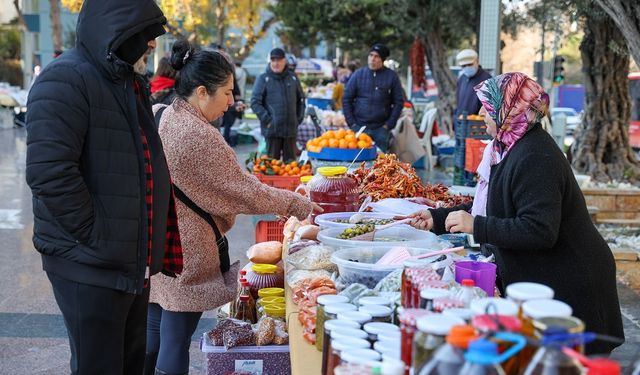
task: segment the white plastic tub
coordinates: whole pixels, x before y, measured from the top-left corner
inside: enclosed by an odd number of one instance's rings
[[[433,249],[438,246],[439,241],[437,236],[431,232],[420,230],[407,226],[397,226],[380,231],[377,231],[373,241],[364,241],[341,239],[336,238],[344,231],[344,228],[330,228],[322,230],[318,233],[318,238],[324,245],[331,246],[335,248],[352,247],[374,247],[381,246],[385,247],[400,246],[427,249]]]
[[[340,228],[344,229],[355,226],[354,224],[346,223],[341,223],[333,221],[335,220],[348,220],[353,215],[358,212],[338,212],[336,213],[329,213],[318,215],[315,219],[315,223],[321,227],[321,229],[332,228]],[[390,214],[367,212],[360,213],[364,219],[392,219],[394,215]]]

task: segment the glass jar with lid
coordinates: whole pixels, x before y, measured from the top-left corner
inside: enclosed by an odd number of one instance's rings
[[[342,327],[331,331],[330,338],[332,340],[336,340],[344,338],[351,338],[368,339],[368,333],[361,329],[357,328],[350,328]]]
[[[327,320],[323,325],[323,335],[322,358],[322,363],[321,374],[326,375],[327,369],[328,359],[331,353],[331,333],[334,329],[338,330],[347,329],[359,329],[359,324],[355,322],[351,321],[345,321],[337,319]]]
[[[553,299],[554,295],[554,290],[551,288],[543,284],[528,282],[519,282],[510,284],[506,288],[506,296],[520,307],[526,302],[532,300]]]
[[[351,349],[345,350],[341,352],[341,359],[342,363],[351,363],[368,364],[372,364],[372,362],[377,362],[381,360],[381,356],[379,352],[371,349]]]
[[[340,320],[351,320],[357,322],[361,326],[371,321],[372,321],[372,316],[366,312],[356,311],[348,311],[344,312],[338,313],[337,318]]]
[[[420,308],[425,309],[429,311],[434,311],[434,307],[433,302],[435,299],[448,297],[450,294],[449,290],[437,288],[427,288],[420,291]]]
[[[381,332],[398,331],[399,327],[390,323],[382,322],[371,322],[363,325],[363,330],[368,333],[368,338],[371,343],[375,342],[378,338],[378,334],[383,333]]]
[[[325,306],[338,303],[348,303],[348,298],[344,296],[336,295],[322,295],[317,298],[316,319],[316,348],[321,351],[323,347],[323,336],[324,322],[326,319]]]
[[[347,168],[342,165],[337,167],[322,167],[317,170],[319,178],[314,178],[313,183],[310,189],[310,199],[324,209],[324,213],[339,212],[356,212],[359,208],[359,188],[355,180],[347,175]]]
[[[371,305],[379,305],[391,307],[392,303],[390,299],[382,297],[374,296],[364,296],[366,297],[361,297],[358,301],[358,305],[360,306]]]
[[[430,359],[437,348],[445,343],[445,338],[453,326],[465,324],[464,320],[457,317],[449,316],[438,314],[434,314],[422,317],[417,320],[417,328],[418,330],[414,336],[413,345],[412,362],[414,373],[418,374]]]
[[[405,363],[406,367],[405,373],[408,374],[412,362],[413,344],[414,336],[417,330],[417,320],[422,317],[433,314],[432,312],[422,309],[404,309],[399,315],[401,338],[401,360]]]
[[[359,309],[360,312],[366,313],[372,316],[372,322],[378,322],[391,323],[392,321],[393,311],[390,307],[386,306],[378,305],[362,305]]]
[[[518,334],[522,332],[523,324],[513,311],[513,306],[505,305],[508,308],[504,309],[498,308],[497,311],[510,312],[512,316],[504,315],[496,315],[490,308],[488,314],[476,315],[472,318],[472,325],[480,335],[489,337],[496,332],[509,332]],[[524,368],[531,358],[534,350],[527,350],[531,347],[527,346],[517,354],[507,359],[507,360],[501,364],[507,374],[520,374]],[[492,338],[491,341],[498,345],[500,353],[505,352],[515,344],[511,341],[508,341]],[[483,312],[485,309],[481,309]]]
[[[342,338],[331,341],[331,354],[328,359],[326,375],[334,375],[334,370],[341,362],[341,353],[346,350],[357,349],[366,349],[370,348],[370,344],[367,340],[355,338]]]

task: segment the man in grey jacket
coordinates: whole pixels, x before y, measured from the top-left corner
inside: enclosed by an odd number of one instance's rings
[[[303,120],[305,109],[304,95],[300,83],[294,74],[286,68],[287,64],[284,50],[275,47],[270,53],[270,62],[265,72],[256,80],[251,101],[251,107],[260,120],[262,134],[266,139],[268,156],[277,159],[281,158],[287,162],[295,159],[295,146],[298,126]]]

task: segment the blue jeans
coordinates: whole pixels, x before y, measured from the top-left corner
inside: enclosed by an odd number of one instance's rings
[[[148,307],[147,328],[147,340],[146,353],[158,353],[156,368],[169,374],[187,374],[189,370],[189,350],[192,336],[202,315],[202,312],[174,312],[165,310],[159,305],[151,302]]]

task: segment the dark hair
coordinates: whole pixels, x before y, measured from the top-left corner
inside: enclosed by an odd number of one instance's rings
[[[179,40],[174,43],[170,60],[171,66],[179,72],[175,85],[176,94],[183,99],[189,97],[198,86],[204,86],[211,96],[221,86],[233,77],[234,68],[224,56],[218,52],[209,49],[203,50],[196,49],[187,40]]]
[[[162,77],[166,77],[172,79],[176,79],[177,75],[177,71],[172,67],[168,58],[163,56],[160,60],[154,76],[156,77],[160,76]]]

